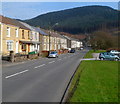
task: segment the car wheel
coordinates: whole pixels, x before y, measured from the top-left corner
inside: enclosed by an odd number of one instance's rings
[[[115,57],[115,61],[118,61],[120,59],[116,58]]]
[[[104,58],[102,58],[99,60],[104,60]]]

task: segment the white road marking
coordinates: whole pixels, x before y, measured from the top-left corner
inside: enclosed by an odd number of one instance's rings
[[[39,68],[40,67],[45,66],[45,64],[41,64],[43,65],[36,66],[35,68]]]
[[[56,61],[52,61],[50,62],[48,63],[50,64],[55,62]]]
[[[59,61],[63,59],[58,59]]]
[[[6,78],[5,76],[6,79],[17,75],[24,73],[30,70],[25,70],[20,72],[7,76]]]

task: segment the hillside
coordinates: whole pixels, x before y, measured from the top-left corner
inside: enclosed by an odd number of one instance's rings
[[[85,7],[81,7],[70,9],[55,12],[51,12],[46,14],[40,15],[34,18],[27,20],[25,20],[23,21],[29,24],[34,26],[38,26],[45,29],[51,28],[57,31],[64,32],[73,33],[71,34],[87,33],[95,31],[100,29],[107,28],[109,28],[108,29],[117,27],[118,23],[118,11],[106,6],[83,6]],[[53,25],[56,23],[58,23],[58,25]]]

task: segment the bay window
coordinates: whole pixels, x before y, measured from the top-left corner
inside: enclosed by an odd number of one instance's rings
[[[7,49],[8,51],[12,51],[13,49],[13,41],[9,41],[8,39],[7,44]]]

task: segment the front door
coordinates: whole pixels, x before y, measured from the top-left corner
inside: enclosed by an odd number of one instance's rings
[[[28,52],[30,52],[30,44],[28,44]]]

